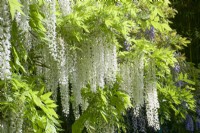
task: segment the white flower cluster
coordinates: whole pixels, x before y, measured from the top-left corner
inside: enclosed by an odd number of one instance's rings
[[[63,112],[66,116],[69,114],[69,87],[68,82],[69,84],[68,78],[69,74],[68,63],[68,49],[67,44],[65,44],[64,40],[62,38],[58,38],[57,41],[59,54],[58,52],[58,69],[59,75],[58,73],[60,91],[61,97],[61,101]]]
[[[116,81],[116,76],[118,67],[117,62],[117,53],[116,46],[114,44],[106,43],[108,44],[104,44],[104,64],[103,64],[105,68],[104,71],[105,77],[104,75],[107,84],[111,84]]]
[[[8,126],[8,122],[3,119],[0,119],[0,133],[8,133],[8,128],[9,130]]]
[[[38,68],[38,73],[43,73],[45,77],[46,86],[48,90],[53,92],[53,99],[57,101],[57,97],[58,87],[59,85],[61,96],[61,101],[63,112],[66,116],[69,112],[69,79],[70,71],[73,78],[74,79],[70,81],[74,84],[74,86],[80,85],[76,83],[79,81],[76,78],[76,74],[74,64],[76,64],[76,57],[74,61],[74,58],[75,54],[70,55],[68,47],[63,38],[57,37],[56,32],[56,1],[54,0],[46,0],[46,4],[43,7],[43,9],[45,17],[45,27],[47,31],[47,36],[45,37],[49,40],[47,48],[46,45],[40,53],[41,54],[43,58],[43,63],[47,66],[43,68],[39,67]],[[71,12],[71,2],[68,0],[58,0],[59,4],[61,8],[63,15],[66,15]],[[81,99],[81,94],[80,90],[73,90],[73,92],[76,92],[77,99]],[[79,87],[74,87],[74,89],[77,88],[81,88]],[[77,105],[80,103],[78,101]],[[69,56],[74,56],[72,57]]]
[[[43,68],[42,69],[42,73],[44,74],[46,86],[47,90],[53,92],[53,96],[52,94],[54,100],[56,101],[57,99],[57,90],[59,81],[58,77],[59,75],[57,63],[51,55],[48,50],[49,49],[45,49],[45,47],[42,52],[44,53],[42,53],[43,55],[43,62],[46,66]]]
[[[7,1],[2,1],[0,5],[0,79],[3,80],[9,79],[11,78],[10,65],[9,63],[10,59],[10,50],[11,46],[10,41],[10,27],[11,29],[10,20],[10,15],[8,5],[9,4],[5,2]]]
[[[48,91],[52,91],[53,93],[53,98],[56,102],[57,98],[57,90],[59,81],[58,59],[58,52],[57,48],[58,48],[57,44],[56,35],[56,1],[54,0],[46,0],[46,2],[44,6],[43,5],[43,10],[45,17],[45,22],[46,34],[46,38],[48,41],[48,46],[44,46],[42,51],[40,51],[43,58],[43,61],[42,61],[46,66],[43,68],[38,68],[38,72],[39,71],[43,73],[45,77],[46,87]]]
[[[10,121],[9,126],[9,133],[15,133],[17,128],[16,124],[17,118],[16,119],[16,114],[15,114],[12,112],[10,112],[9,118],[10,116],[9,123]]]
[[[59,36],[57,40],[58,50],[58,67],[59,73],[58,75],[59,83],[61,98],[62,109],[63,113],[67,116],[69,113],[69,73],[74,70],[74,65],[72,65],[77,62],[75,60],[73,64],[73,62],[71,57],[70,59],[69,49],[67,43],[65,43],[65,40],[60,37]],[[70,0],[58,0],[59,6],[61,9],[61,11],[64,16],[70,13],[71,11],[71,4],[72,4]],[[75,79],[73,82],[76,83]],[[76,116],[78,117],[77,114]],[[72,69],[69,69],[70,68]],[[79,95],[80,97],[80,94]]]
[[[144,69],[143,56],[142,54],[138,54],[137,56],[136,54],[134,60],[130,61],[123,62],[120,66],[120,73],[122,77],[121,89],[126,91],[131,97],[133,99],[133,103],[136,107],[135,112],[136,115],[139,115],[139,111],[140,107],[144,105],[144,80],[143,82],[144,76]]]
[[[104,87],[105,83],[111,84],[117,79],[115,79],[117,71],[117,60],[116,47],[115,45],[106,43],[106,38],[102,37],[94,37],[94,39],[89,41],[85,44],[80,44],[78,45],[79,49],[68,54],[68,65],[69,77],[69,81],[72,85],[72,92],[74,99],[73,105],[75,114],[78,118],[79,110],[79,105],[81,105],[83,110],[87,108],[87,102],[82,100],[81,91],[82,87],[83,88],[89,83],[93,92],[96,92],[97,87]]]
[[[120,65],[120,74],[122,78],[122,82],[120,86],[121,86],[121,89],[125,91],[132,97],[133,97],[133,85],[132,85],[134,82],[133,83],[135,76],[133,63],[129,62],[130,61],[126,61],[121,64]]]
[[[131,97],[133,100],[133,104],[137,107],[135,107],[133,112],[135,117],[139,117],[141,107],[144,105],[144,101],[145,101],[146,113],[147,117],[148,125],[155,128],[155,129],[159,129],[160,128],[159,124],[158,113],[159,104],[158,99],[156,85],[155,65],[152,60],[150,63],[148,67],[147,66],[148,69],[145,74],[146,75],[144,84],[144,59],[143,54],[137,54],[139,55],[135,55],[135,57],[132,62],[130,61],[123,62],[120,66],[120,73],[122,77],[123,82],[121,84],[121,89],[125,90]],[[144,89],[144,85],[145,83],[145,87]],[[138,124],[140,123],[135,123]]]
[[[23,115],[24,111],[24,108],[22,104],[21,109],[16,115],[17,119],[16,123],[15,123],[17,128],[16,129],[16,133],[23,133],[23,122],[24,122],[23,118],[24,114]]]
[[[21,31],[22,29],[22,33],[19,34],[23,34],[24,38],[24,41],[23,39],[26,48],[28,49],[26,50],[30,50],[32,46],[31,45],[31,36],[29,32],[30,28],[29,21],[29,9],[30,1],[28,0],[20,0],[20,2],[23,6],[24,5],[22,9],[23,13],[25,14],[23,15],[19,12],[16,13],[15,18],[18,25],[20,29]]]
[[[144,58],[142,53],[141,55],[137,55],[137,56],[134,60],[134,64],[135,68],[134,66],[135,69],[134,69],[136,76],[135,74],[135,78],[133,82],[135,82],[135,86],[134,97],[133,96],[135,104],[140,107],[141,106],[144,104]]]
[[[44,5],[43,9],[45,16],[45,27],[47,31],[46,33],[47,35],[46,37],[48,41],[48,45],[49,51],[54,60],[58,61],[57,60],[57,58],[58,54],[57,56],[58,50],[57,52],[56,36],[56,1],[54,0],[46,0],[46,4]]]
[[[70,13],[71,11],[71,4],[72,4],[71,0],[58,0],[59,5],[61,9],[63,15],[66,15]]]
[[[158,114],[159,103],[158,99],[156,83],[156,78],[155,67],[154,60],[153,62],[150,58],[149,64],[147,68],[145,80],[145,96],[146,110],[148,125],[154,128],[155,129],[159,130],[160,128]]]

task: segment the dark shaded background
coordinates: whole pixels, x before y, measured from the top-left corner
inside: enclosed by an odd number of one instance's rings
[[[173,22],[171,25],[172,28],[177,30],[178,34],[188,38],[191,42],[191,44],[182,51],[180,52],[185,53],[185,54],[187,58],[187,61],[195,63],[196,67],[200,61],[200,0],[171,0],[172,5],[171,6],[178,11],[178,13],[173,20],[172,18],[171,21]]]

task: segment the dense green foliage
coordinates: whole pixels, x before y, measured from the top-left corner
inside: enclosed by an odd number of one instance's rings
[[[105,38],[107,45],[113,45],[117,46],[117,56],[118,64],[125,62],[133,62],[138,55],[144,55],[144,72],[147,72],[152,67],[149,62],[152,60],[155,66],[156,82],[160,107],[159,112],[159,117],[161,129],[172,121],[176,121],[176,124],[183,124],[188,112],[194,112],[196,103],[194,97],[194,93],[198,91],[198,76],[199,70],[192,67],[197,75],[191,74],[190,70],[185,70],[185,64],[187,64],[182,56],[176,56],[177,51],[181,50],[190,42],[186,39],[177,34],[175,30],[171,29],[169,25],[169,19],[175,16],[176,11],[170,7],[170,2],[167,0],[141,0],[137,1],[127,0],[121,0],[117,1],[113,0],[108,1],[104,0],[100,1],[94,0],[73,0],[71,6],[72,11],[66,15],[62,13],[61,7],[56,0],[56,36],[62,38],[68,44],[67,49],[72,53],[84,54],[81,49],[87,45],[93,45],[97,38]],[[55,64],[59,61],[51,60],[51,66],[42,56],[45,52],[49,53],[49,59],[52,59],[53,52],[51,51],[50,44],[53,41],[47,37],[48,33],[46,20],[48,17],[43,13],[44,7],[48,3],[44,0],[29,0],[29,12],[25,12],[27,7],[17,0],[4,0],[9,3],[11,46],[10,63],[12,75],[10,79],[0,80],[0,106],[1,120],[10,123],[8,126],[12,126],[15,121],[23,120],[23,132],[28,133],[34,132],[39,133],[54,133],[62,131],[61,122],[58,115],[55,110],[57,106],[51,96],[55,88],[47,89],[48,82],[52,82],[46,79],[45,74],[37,71],[38,67],[45,69],[51,70],[52,64]],[[132,97],[120,87],[120,82],[117,81],[111,85],[107,84],[103,87],[98,87],[96,92],[93,92],[89,83],[86,87],[81,90],[81,95],[84,101],[87,101],[88,107],[84,110],[80,108],[80,117],[73,123],[72,130],[73,133],[81,133],[82,131],[93,132],[102,131],[107,127],[117,128],[119,133],[122,129],[126,133],[126,125],[123,120],[123,116],[128,108],[132,108],[135,106],[132,101]],[[17,19],[17,13],[21,13],[22,16],[29,16],[29,29],[25,30],[20,28]],[[14,131],[8,128],[8,132],[19,132],[20,125],[15,125]],[[28,48],[26,35],[28,32],[31,42],[31,48]],[[178,72],[174,72],[177,65],[181,67]],[[70,103],[74,102],[73,96],[70,96]],[[184,82],[184,85],[177,85],[180,81]],[[54,71],[61,70],[56,66]],[[126,41],[129,46],[124,45]],[[20,116],[16,114],[21,111]]]
[[[90,132],[95,132],[95,130],[101,130],[101,128],[103,128],[107,127],[109,133],[109,126],[114,126],[113,129],[116,125],[119,129],[122,128],[125,132],[125,126],[123,122],[123,118],[121,113],[125,113],[126,109],[132,107],[131,103],[130,98],[127,94],[119,90],[119,84],[115,83],[113,87],[113,88],[106,87],[102,89],[103,88],[99,88],[96,93],[91,92],[91,88],[88,84],[88,88],[83,88],[82,92],[83,98],[87,101],[89,105],[88,107],[83,113],[80,117],[73,125],[73,127],[72,132],[81,133],[84,127],[86,127],[87,131]]]

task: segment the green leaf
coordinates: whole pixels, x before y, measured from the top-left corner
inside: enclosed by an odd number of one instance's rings
[[[38,0],[39,6],[40,6],[44,4],[44,0]]]
[[[48,108],[48,110],[49,114],[50,114],[56,118],[58,118],[58,116],[54,110],[50,108]]]
[[[12,47],[14,55],[15,63],[15,65],[18,65],[16,67],[22,68],[21,69],[25,74],[26,72],[25,68],[21,65],[18,54],[15,48],[13,47]]]
[[[39,91],[38,95],[41,96],[44,92],[45,88],[44,85],[40,91]]]
[[[30,91],[30,93],[34,102],[37,106],[41,108],[43,106],[45,105],[41,102],[40,98],[37,97],[34,93],[35,92]]]
[[[48,99],[44,100],[45,105],[46,104],[50,104],[55,102],[54,101],[50,99]]]
[[[165,18],[164,17],[164,15],[162,10],[161,9],[157,9],[158,13],[160,16],[161,17]]]
[[[10,10],[11,16],[13,21],[16,13],[16,11],[18,11],[22,14],[24,15],[23,11],[21,9],[23,6],[17,1],[19,0],[8,0],[10,8]]]
[[[48,109],[49,108],[53,108],[57,107],[57,105],[53,103],[49,104],[47,104]]]
[[[103,100],[104,104],[107,104],[107,100],[105,96],[101,93],[100,95],[102,100]]]
[[[105,25],[108,27],[112,26],[112,21],[110,20],[105,20]]]
[[[156,29],[160,30],[162,33],[163,30],[161,24],[159,22],[151,21],[151,23],[154,27]]]
[[[107,124],[108,122],[108,121],[105,115],[103,114],[106,114],[102,111],[100,111],[100,113],[103,118],[106,122]]]
[[[52,94],[52,92],[49,92],[45,94],[40,96],[41,98],[41,99],[45,101],[45,100],[49,99]]]
[[[158,12],[158,9],[157,8],[153,10],[150,17],[152,21],[153,20],[155,20],[153,19],[157,16]]]
[[[168,24],[167,23],[163,23],[165,24],[162,24],[162,28],[166,29],[168,31],[172,31],[172,30]]]

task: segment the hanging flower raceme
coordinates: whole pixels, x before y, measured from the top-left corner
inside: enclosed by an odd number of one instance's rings
[[[43,51],[42,51],[44,55],[43,56],[43,62],[46,66],[43,68],[42,69],[42,73],[44,74],[46,86],[47,90],[53,92],[53,96],[52,94],[54,100],[56,101],[57,99],[57,90],[59,82],[59,69],[57,63],[54,59],[50,54],[48,50],[47,49],[43,49]]]
[[[10,34],[11,23],[10,25],[11,18],[10,17],[9,9],[7,1],[2,1],[0,5],[0,79],[3,80],[9,79],[11,78],[10,65],[9,63],[10,59],[10,50],[11,46],[10,39],[11,35]]]
[[[59,84],[61,96],[61,102],[63,110],[62,110],[65,115],[68,115],[69,113],[69,68],[68,68],[69,63],[68,59],[69,61],[68,55],[69,57],[68,51],[69,53],[68,49],[68,45],[64,42],[64,39],[60,38],[57,39],[58,49],[59,53],[58,54],[58,71],[59,75],[58,73]]]
[[[27,50],[30,50],[32,46],[31,43],[31,35],[29,31],[31,30],[29,23],[29,14],[30,8],[29,10],[30,2],[29,0],[20,0],[20,2],[23,6],[24,5],[22,9],[23,13],[22,15],[20,12],[18,12],[16,13],[15,18],[16,21],[18,26],[21,31],[20,35],[21,33],[24,37],[23,42],[26,49],[27,47]],[[33,1],[32,2],[33,4]]]
[[[131,96],[134,107],[134,108],[129,110],[129,113],[133,113],[130,115],[132,115],[131,122],[134,127],[134,132],[139,132],[137,131],[145,132],[145,125],[146,127],[145,121],[145,117],[143,114],[143,108],[142,108],[144,105],[144,70],[144,57],[141,53],[134,56],[133,60],[128,60],[120,64],[120,73],[122,77],[121,89],[122,89],[128,93]]]
[[[46,38],[49,40],[47,44],[40,53],[41,54],[43,58],[43,62],[46,66],[45,68],[41,68],[37,69],[44,74],[47,90],[49,90],[53,92],[53,96],[54,100],[57,100],[57,90],[59,85],[61,96],[61,101],[63,112],[66,116],[69,112],[69,73],[74,70],[73,64],[76,64],[76,61],[74,61],[74,57],[70,58],[70,56],[68,46],[64,39],[60,37],[57,37],[56,30],[56,1],[54,0],[46,0],[45,4],[43,5],[43,9],[45,17]],[[62,15],[66,15],[71,12],[71,2],[68,0],[59,0],[59,5],[61,9]],[[76,80],[74,80],[74,84],[76,84]],[[72,56],[74,55],[73,53]]]
[[[133,99],[133,102],[134,106],[138,108],[137,110],[139,111],[139,108],[144,105],[144,80],[143,82],[144,76],[144,65],[143,61],[144,63],[143,58],[144,58],[142,54],[138,54],[140,55],[136,55],[133,61],[127,61],[121,64],[120,68],[120,72],[122,77],[123,83],[122,81],[121,88],[124,90],[129,94],[130,94]],[[139,113],[140,112],[136,113],[139,114]]]
[[[122,81],[123,80],[121,84],[121,89],[125,90],[130,96],[131,94],[131,97],[133,97],[133,93],[132,88],[133,90],[132,86],[132,82],[134,79],[132,78],[134,78],[133,74],[134,76],[133,72],[135,72],[131,70],[133,70],[132,67],[133,69],[132,63],[131,63],[127,61],[128,62],[122,62],[124,63],[120,64],[120,73],[122,77]]]
[[[71,7],[72,1],[70,0],[58,0],[59,5],[61,9],[62,14],[65,15],[69,14],[71,11]]]
[[[149,59],[149,63],[146,69],[145,86],[145,96],[146,110],[148,125],[152,127],[156,130],[159,130],[160,128],[158,114],[158,110],[159,106],[157,90],[156,83],[156,70],[154,61],[151,59]]]
[[[154,41],[155,37],[155,29],[152,25],[150,28],[151,29],[146,29],[145,33],[145,37],[146,36],[148,40],[153,41]]]
[[[14,112],[10,112],[10,117],[9,115],[10,119],[9,128],[9,133],[22,133],[23,131],[23,121],[24,121],[23,117],[24,111],[23,113],[24,109],[22,106],[24,105],[20,105],[22,108],[21,109],[18,113]]]
[[[83,110],[87,108],[87,102],[83,101],[81,95],[81,89],[87,85],[89,83],[93,92],[96,92],[97,87],[99,87],[103,88],[105,84],[109,84],[111,85],[115,82],[116,78],[117,68],[117,61],[116,46],[112,44],[110,44],[106,42],[106,38],[102,36],[97,36],[99,37],[95,37],[89,41],[85,44],[80,44],[78,45],[79,49],[71,53],[71,57],[69,56],[70,60],[71,60],[69,64],[73,64],[72,65],[70,72],[70,82],[72,85],[72,93],[74,98],[74,102],[73,106],[76,111],[75,115],[78,119],[79,107],[79,105],[82,105]]]
[[[41,55],[43,59],[42,61],[45,65],[45,67],[44,68],[40,68],[42,69],[42,73],[44,74],[45,78],[46,87],[48,91],[52,91],[53,93],[53,99],[56,100],[57,98],[57,91],[59,80],[59,69],[60,69],[58,65],[59,60],[58,57],[58,49],[56,37],[56,1],[54,0],[46,0],[42,6],[42,10],[44,13],[44,26],[46,30],[46,39],[48,40],[45,46],[43,46],[41,52],[40,50],[40,55]],[[40,69],[39,71],[41,71]]]
[[[1,119],[0,122],[0,132],[3,133],[8,133],[8,128],[9,130],[8,123],[6,120]]]
[[[186,117],[186,122],[185,127],[186,125],[186,130],[193,132],[194,130],[194,123],[192,117],[188,114]]]
[[[17,14],[15,16],[16,21],[18,24],[21,30],[28,32],[29,28],[30,30],[29,21],[29,16],[28,12],[29,14],[29,9],[30,1],[28,0],[20,0],[20,2],[23,6],[24,5],[22,9],[24,14],[22,14],[19,12],[17,12]]]
[[[104,45],[104,57],[105,67],[104,65],[105,69],[104,73],[105,75],[105,79],[107,84],[111,84],[115,82],[116,80],[116,75],[118,66],[117,63],[117,51],[116,46],[112,44],[107,43],[105,44]]]
[[[50,55],[54,58],[52,59],[57,60],[57,55],[58,57],[57,53],[58,53],[57,49],[56,38],[56,1],[54,0],[46,0],[45,4],[44,5],[43,9],[45,16],[45,27],[47,31],[46,32],[46,36],[48,40],[48,44],[47,44],[49,49]]]
[[[197,115],[196,122],[196,130],[200,130],[200,117],[198,116]]]

